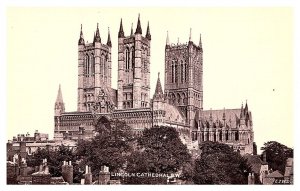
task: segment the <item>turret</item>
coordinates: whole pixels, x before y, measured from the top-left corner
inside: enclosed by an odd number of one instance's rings
[[[55,104],[55,116],[60,116],[62,112],[66,111],[65,110],[65,108],[62,96],[61,87],[59,84],[59,88],[56,101]]]
[[[240,118],[243,118],[244,116],[244,109],[243,104],[242,102],[240,113]]]
[[[243,103],[241,107],[240,120],[240,126],[243,127],[246,125],[245,113],[244,112]]]
[[[85,56],[84,52],[85,46],[84,38],[83,37],[82,26],[81,24],[80,39],[79,37],[78,48],[78,101],[77,110],[80,111],[84,111],[84,98],[83,94],[84,82],[84,62]]]
[[[118,34],[118,92],[117,90],[118,97],[117,95],[118,103],[118,109],[122,109],[123,107],[123,85],[125,80],[124,79],[124,70],[125,70],[124,66],[125,62],[124,57],[125,59],[124,52],[124,44],[123,39],[125,38],[123,29],[122,18],[121,18],[119,31]]]
[[[135,52],[134,61],[133,68],[134,66],[133,79],[133,108],[138,108],[142,107],[142,92],[141,88],[142,84],[142,53],[143,55],[142,48],[142,30],[140,20],[140,15],[138,15],[137,27],[136,28],[134,39],[134,50]]]
[[[164,97],[162,88],[160,80],[160,73],[158,73],[158,77],[156,85],[155,92],[153,98],[154,101],[163,101],[163,99]]]
[[[164,109],[164,96],[160,80],[160,76],[159,75],[161,73],[158,73],[158,78],[157,81],[155,91],[153,98],[153,125],[156,126],[160,126],[164,124],[165,114],[166,113]]]

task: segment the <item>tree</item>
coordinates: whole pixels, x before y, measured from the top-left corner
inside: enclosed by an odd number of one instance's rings
[[[134,137],[132,136],[132,132],[131,127],[127,126],[125,122],[117,120],[112,121],[103,121],[100,125],[96,126],[97,135],[91,140],[83,140],[78,142],[78,146],[76,154],[82,161],[78,167],[82,168],[86,165],[91,166],[92,174],[97,177],[101,168],[101,166],[105,165],[109,167],[111,171],[117,171],[123,168],[126,162],[127,158],[126,158],[133,149],[132,144],[133,146]]]
[[[73,165],[76,165],[75,161],[76,161],[75,155],[74,154],[71,149],[63,145],[62,145],[56,150],[51,150],[38,148],[36,152],[32,155],[27,157],[27,165],[33,167],[41,165],[43,159],[47,159],[47,166],[48,164],[50,174],[54,177],[60,176],[63,174],[61,173],[62,169],[61,168],[63,161],[72,161]]]
[[[270,168],[275,171],[275,170],[279,170],[282,173],[286,172],[285,171],[285,167],[287,158],[293,158],[293,149],[290,148],[282,144],[275,141],[271,141],[264,143],[264,146],[260,149],[263,150],[263,151],[261,156],[263,160],[263,155],[266,154],[266,161],[267,161]]]
[[[178,173],[186,163],[190,162],[191,158],[186,146],[180,140],[178,132],[172,127],[165,127],[155,127],[143,130],[143,135],[139,138],[137,142],[138,146],[138,150],[132,153],[128,160],[127,172],[131,172],[156,173],[162,174]],[[129,178],[127,183],[134,184],[166,184],[166,177],[158,178],[151,178],[147,177],[143,178],[131,177],[133,178]]]
[[[201,157],[195,161],[194,175],[193,180],[195,184],[247,184],[247,180],[248,174],[251,170],[247,163],[246,159],[244,159],[238,152],[234,152],[232,148],[225,144],[214,142],[204,142],[200,145],[201,153]]]

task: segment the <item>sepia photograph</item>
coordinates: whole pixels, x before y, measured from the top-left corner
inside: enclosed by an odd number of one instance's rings
[[[6,8],[6,104],[5,150],[6,154],[6,185],[78,185],[141,185],[294,185],[294,103],[294,8],[285,6],[253,7],[191,7],[108,7],[102,6],[80,7],[59,7],[11,6]]]

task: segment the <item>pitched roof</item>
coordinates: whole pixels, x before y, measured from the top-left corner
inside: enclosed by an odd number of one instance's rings
[[[185,121],[185,119],[181,111],[176,106],[168,104],[169,103],[165,103],[165,105],[166,117],[165,115],[166,120],[173,121],[171,122],[184,123]]]
[[[277,170],[271,173],[266,176],[268,178],[281,178],[284,176]]]
[[[58,177],[51,177],[50,182],[50,184],[67,184],[63,178],[62,176]]]
[[[241,109],[223,109],[219,110],[204,110],[203,113],[203,120],[205,121],[209,121],[210,114],[212,115],[213,121],[217,120],[218,119],[222,121],[223,119],[223,115],[225,112],[225,119],[226,123],[231,123],[230,127],[237,127],[239,123],[239,118],[241,111]]]
[[[262,160],[260,159],[259,155],[255,155],[245,154],[243,157],[247,159],[247,163],[252,166],[251,167],[251,168],[253,172],[259,174],[260,172],[261,165],[263,164]]]

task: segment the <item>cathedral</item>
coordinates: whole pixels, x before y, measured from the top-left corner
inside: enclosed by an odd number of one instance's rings
[[[118,36],[118,76],[117,89],[111,88],[112,68],[111,56],[117,56],[111,54],[112,44],[109,30],[106,44],[101,38],[98,23],[92,43],[85,43],[82,26],[78,42],[78,92],[77,111],[69,112],[65,111],[61,88],[60,85],[55,105],[54,126],[54,140],[61,140],[69,139],[73,140],[89,139],[96,135],[96,129],[108,125],[110,121],[118,120],[125,121],[127,125],[131,127],[134,135],[140,136],[145,128],[150,128],[154,126],[170,126],[177,130],[183,143],[190,149],[197,149],[198,143],[205,141],[215,141],[227,144],[242,154],[253,153],[253,144],[254,138],[251,112],[248,108],[248,104],[237,109],[203,110],[203,53],[201,35],[198,45],[191,41],[191,35],[187,43],[181,44],[174,44],[169,42],[168,33],[165,46],[165,70],[164,91],[162,88],[159,74],[158,73],[154,96],[150,96],[151,36],[149,22],[144,37],[139,15],[135,31],[131,28],[131,34],[126,36],[123,29],[122,19],[121,18]]]

